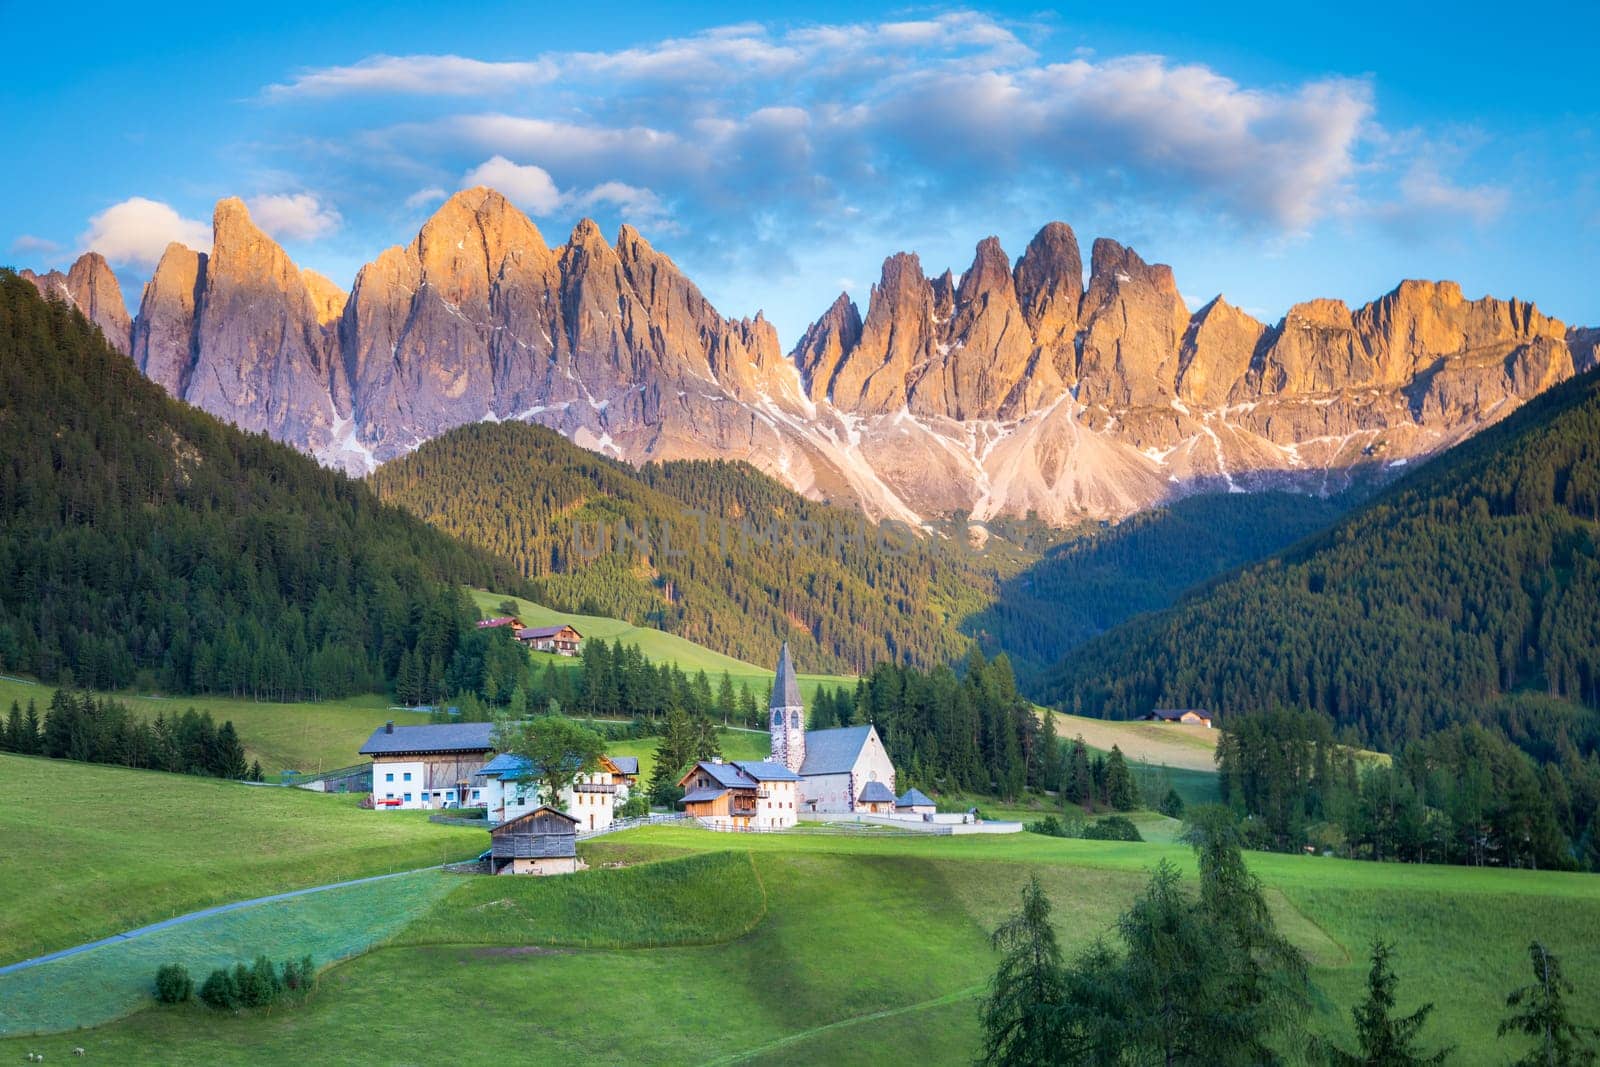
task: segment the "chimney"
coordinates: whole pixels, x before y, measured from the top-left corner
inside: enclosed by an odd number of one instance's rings
[[[394,734],[394,720],[388,720],[385,725],[385,734]]]

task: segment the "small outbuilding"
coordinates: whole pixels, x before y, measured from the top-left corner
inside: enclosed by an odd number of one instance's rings
[[[897,798],[895,802],[896,813],[904,815],[931,815],[936,813],[936,806],[933,800],[915,788],[911,788],[903,795]]]
[[[1212,717],[1208,711],[1197,709],[1155,709],[1144,717],[1146,721],[1153,721],[1202,726],[1208,729],[1212,727]]]
[[[572,873],[582,868],[576,852],[577,819],[551,807],[544,806],[491,829],[490,870],[492,874],[520,874],[547,875]]]
[[[873,780],[866,783],[859,794],[855,808],[857,812],[869,814],[882,815],[894,814],[897,803],[897,799],[891,790],[881,781]]]

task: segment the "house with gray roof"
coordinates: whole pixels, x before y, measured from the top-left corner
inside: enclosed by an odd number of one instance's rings
[[[432,810],[478,806],[482,793],[473,784],[474,773],[490,759],[492,725],[488,723],[455,723],[397,726],[391,721],[376,730],[359,751],[373,760],[372,805],[379,810]]]
[[[783,829],[794,826],[798,818],[800,776],[780,764],[769,761],[724,761],[718,759],[696,762],[677,783],[685,792],[679,803],[689,816],[720,826],[738,829]]]

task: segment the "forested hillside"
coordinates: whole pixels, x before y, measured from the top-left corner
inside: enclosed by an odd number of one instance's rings
[[[340,695],[387,686],[407,657],[449,662],[459,630],[462,601],[451,586],[522,587],[512,569],[377,501],[370,490],[261,435],[246,434],[166,396],[72,307],[42,299],[34,287],[9,271],[0,271],[0,669],[104,690],[132,685],[169,692],[221,692],[284,699]]]
[[[986,650],[1007,652],[1024,687],[1031,688],[1037,674],[1083,642],[1140,613],[1168,607],[1188,589],[1235,568],[1263,558],[1329,526],[1355,503],[1356,489],[1331,499],[1292,493],[1202,494],[1145,512],[1049,548],[1037,562],[1002,583],[994,603],[964,622],[962,629],[975,637]]]
[[[517,422],[462,427],[383,467],[369,478],[377,493],[451,534],[510,559],[533,582],[535,599],[565,610],[616,617],[666,630],[749,662],[771,663],[784,639],[807,670],[865,671],[878,661],[942,664],[959,660],[969,643],[957,630],[958,621],[990,602],[1004,565],[938,538],[916,538],[903,528],[875,527],[856,512],[808,501],[740,462],[676,462],[636,469],[580,448],[548,429]]]
[[[1065,708],[1127,718],[1153,706],[1208,706],[1228,718],[1281,705],[1318,708],[1363,744],[1388,751],[1457,722],[1488,722],[1543,759],[1600,747],[1600,379],[1591,373],[1549,391],[1506,420],[1420,469],[1323,534],[1192,596],[1173,609],[1134,620],[1070,653],[1047,684],[1047,696]]]

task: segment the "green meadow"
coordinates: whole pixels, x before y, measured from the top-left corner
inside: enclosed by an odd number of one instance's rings
[[[251,786],[196,777],[0,754],[0,964],[17,961],[214,905],[331,882],[424,867],[476,855],[485,845],[484,831],[430,824],[423,813],[377,813],[358,809],[355,796],[318,794],[296,789]]]
[[[0,1041],[0,1056],[32,1050],[58,1055],[77,1045],[106,1060],[131,1063],[304,1062],[307,1048],[338,1062],[430,1063],[493,1039],[520,1059],[545,1062],[969,1064],[978,1038],[976,1007],[995,961],[986,935],[1015,905],[1022,882],[1038,872],[1054,902],[1057,930],[1070,952],[1108,935],[1115,919],[1161,857],[1193,876],[1193,860],[1178,846],[1048,839],[1036,836],[924,838],[790,834],[733,836],[684,827],[654,827],[586,842],[587,872],[551,879],[457,877],[376,948],[324,972],[317,992],[305,1006],[229,1017],[199,1006],[148,1008],[103,1027],[56,1036]],[[1563,954],[1581,1016],[1600,1016],[1600,887],[1592,876],[1366,863],[1250,853],[1280,927],[1307,954],[1318,994],[1308,1029],[1348,1039],[1347,1007],[1359,994],[1369,939],[1378,934],[1396,942],[1402,1011],[1430,999],[1438,1005],[1428,1036],[1458,1045],[1457,1063],[1500,1063],[1523,1049],[1493,1036],[1507,990],[1524,980],[1526,941],[1542,936]]]

